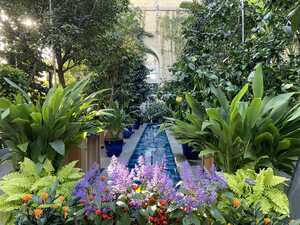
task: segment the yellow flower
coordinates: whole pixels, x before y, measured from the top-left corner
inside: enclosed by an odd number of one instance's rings
[[[180,103],[184,100],[183,99],[181,96],[177,96],[176,98],[176,102],[179,103]]]
[[[32,198],[32,194],[26,194],[24,195],[23,195],[22,199],[23,203],[28,203],[28,200],[29,202]]]
[[[140,186],[134,191],[137,193],[141,193],[141,191],[142,191]]]
[[[36,219],[38,219],[42,216],[43,212],[43,210],[39,208],[38,208],[34,210],[33,214]]]
[[[46,202],[48,200],[49,196],[50,195],[46,192],[42,192],[40,196],[43,202]]]

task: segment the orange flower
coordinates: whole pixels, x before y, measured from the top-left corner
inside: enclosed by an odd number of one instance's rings
[[[55,209],[59,208],[59,205],[55,204],[54,204],[50,206],[52,207],[51,208]]]
[[[34,210],[33,214],[36,219],[38,219],[42,216],[43,212],[43,210],[39,208],[38,208]]]
[[[269,225],[271,222],[270,218],[264,218],[264,223],[265,225]]]
[[[69,206],[68,208],[67,206],[63,208],[64,216],[65,220],[67,218],[69,211]]]
[[[234,199],[232,202],[233,207],[235,208],[239,208],[241,204],[241,201],[238,199]]]
[[[62,204],[65,200],[65,197],[63,196],[59,196],[58,199]]]
[[[22,199],[23,203],[28,203],[32,198],[32,194],[26,194],[24,195],[23,195]]]
[[[46,192],[42,192],[40,196],[43,202],[46,202],[48,200],[49,196],[50,195]]]

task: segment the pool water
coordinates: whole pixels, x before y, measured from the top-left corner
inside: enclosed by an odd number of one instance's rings
[[[153,165],[156,164],[160,164],[165,163],[165,168],[169,176],[173,179],[174,183],[177,183],[180,179],[180,177],[169,141],[165,131],[161,131],[159,125],[147,125],[128,163],[128,168],[133,169],[138,160],[139,156],[144,156],[145,162]]]

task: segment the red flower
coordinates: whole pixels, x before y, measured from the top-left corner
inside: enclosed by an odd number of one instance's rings
[[[99,209],[98,208],[95,212],[95,214],[99,216],[103,214],[103,212]]]
[[[159,201],[159,204],[164,207],[165,206],[168,204],[168,201],[163,199]]]
[[[133,190],[137,190],[139,187],[139,185],[137,184],[132,184],[132,188]]]
[[[111,218],[113,217],[105,213],[103,213],[102,216],[103,220],[113,219]]]

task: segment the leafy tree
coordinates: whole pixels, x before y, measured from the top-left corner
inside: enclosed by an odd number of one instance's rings
[[[28,75],[22,71],[18,69],[12,67],[8,65],[0,65],[0,96],[2,97],[6,97],[13,100],[17,92],[17,90],[13,88],[6,82],[4,78],[7,78],[11,80],[24,90],[28,90]]]
[[[15,0],[1,0],[0,5],[9,19],[4,25],[19,32],[22,26],[22,21],[29,18],[37,24],[33,32],[28,32],[28,36],[34,40],[34,45],[24,46],[25,50],[43,49],[47,47],[53,47],[55,57],[57,65],[57,72],[60,84],[65,87],[65,79],[64,74],[69,70],[81,64],[86,60],[88,55],[94,54],[96,42],[117,20],[119,13],[127,9],[128,4],[128,0],[113,0],[109,1],[103,0],[94,1],[66,0],[52,0],[52,13],[49,15],[50,10],[48,1],[30,0],[21,1]],[[5,32],[7,43],[14,46],[15,40],[19,36],[12,36]],[[38,61],[42,61],[40,54],[34,54],[38,56]],[[29,57],[32,60],[37,57]],[[18,48],[14,49],[20,53]],[[20,32],[21,36],[24,33]]]
[[[223,88],[230,99],[247,82],[249,71],[252,71],[257,63],[262,63],[265,71],[266,89],[268,93],[272,94],[282,92],[293,91],[299,89],[299,66],[300,58],[298,53],[299,47],[295,43],[294,35],[289,24],[289,18],[285,10],[273,10],[261,1],[245,1],[245,30],[246,38],[245,43],[242,43],[241,21],[240,0],[214,0],[212,1],[203,1],[203,5],[195,2],[191,8],[191,14],[185,22],[185,26],[184,35],[187,42],[184,53],[174,66],[173,71],[177,80],[177,85],[183,86],[182,91],[192,91],[195,97],[206,106],[216,103],[215,102],[210,85],[214,84]]]
[[[122,103],[123,108],[129,109],[132,106],[138,105],[145,100],[148,89],[146,82],[146,78],[148,74],[148,70],[144,65],[144,57],[147,50],[145,47],[142,39],[145,33],[140,24],[140,15],[139,11],[130,10],[121,15],[117,23],[113,28],[111,32],[106,33],[98,39],[96,47],[97,51],[102,53],[100,54],[93,55],[93,59],[91,59],[91,67],[93,67],[96,73],[93,80],[92,86],[95,88],[100,85],[110,88],[111,92],[108,102],[112,103],[115,101]]]

